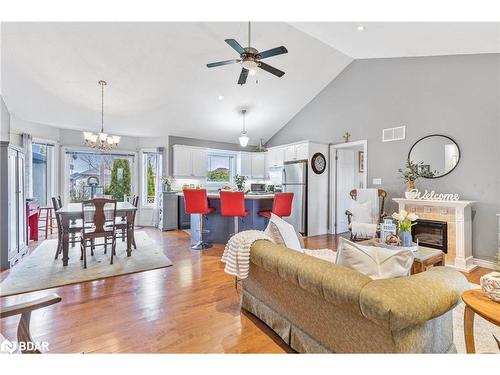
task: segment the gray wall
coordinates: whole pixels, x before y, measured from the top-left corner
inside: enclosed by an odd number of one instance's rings
[[[368,139],[368,180],[370,188],[373,178],[382,178],[383,187],[389,194],[388,213],[397,208],[389,198],[402,196],[405,187],[396,170],[403,166],[411,145],[422,136],[438,133],[450,136],[456,141],[461,151],[461,158],[458,166],[450,175],[434,180],[418,180],[417,185],[421,190],[426,188],[442,192],[456,192],[464,199],[478,201],[473,210],[473,252],[475,257],[492,260],[497,248],[496,213],[500,213],[500,55],[496,54],[356,60],[352,63],[286,125],[270,139],[267,145],[272,146],[306,139],[336,143],[343,142],[342,136],[346,130],[352,135],[351,140]],[[382,128],[406,125],[406,140],[382,143]]]
[[[232,143],[211,141],[192,138],[174,136],[170,136],[168,141],[169,145],[168,164],[169,169],[168,169],[170,176],[173,172],[173,145],[178,145],[193,146],[224,150],[235,151],[254,151],[257,146],[251,145],[246,146],[248,147],[242,147],[237,143]]]
[[[10,121],[10,114],[4,102],[3,97],[0,96],[0,141],[9,141]]]

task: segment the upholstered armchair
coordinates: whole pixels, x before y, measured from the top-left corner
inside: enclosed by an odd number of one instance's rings
[[[383,217],[387,216],[384,210],[385,199],[387,195],[386,191],[382,190],[383,189],[378,189],[378,207],[372,207],[373,211],[378,213],[376,216],[376,230],[377,236],[380,236],[380,222],[382,221]],[[355,233],[353,233],[352,229],[353,213],[346,209],[345,213],[347,217],[351,240],[356,241],[364,240],[369,238],[359,236]],[[350,197],[356,201],[358,197],[358,189],[354,189],[350,191]]]

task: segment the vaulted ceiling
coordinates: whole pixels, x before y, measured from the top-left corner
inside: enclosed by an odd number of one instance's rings
[[[361,33],[357,23],[254,23],[252,30],[252,45],[261,51],[283,44],[290,53],[269,58],[265,62],[287,72],[281,79],[261,70],[243,86],[236,85],[241,67],[237,64],[208,69],[205,63],[237,58],[237,54],[223,40],[231,37],[246,45],[246,23],[108,23],[2,23],[2,94],[11,113],[25,120],[78,130],[98,130],[100,118],[100,91],[97,81],[104,78],[109,84],[105,92],[105,127],[107,131],[124,135],[141,136],[175,135],[231,142],[235,142],[241,129],[240,109],[247,108],[247,129],[254,144],[261,138],[267,140],[283,126],[346,67],[355,58],[415,56],[472,53],[500,53],[499,24],[427,24],[365,23]]]

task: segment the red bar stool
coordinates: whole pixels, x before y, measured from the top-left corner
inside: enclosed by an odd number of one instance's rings
[[[248,211],[245,210],[244,192],[236,192],[220,191],[221,216],[234,217],[235,234],[239,232],[239,219],[248,215]]]
[[[203,241],[203,233],[209,233],[209,231],[203,229],[203,220],[206,215],[211,213],[216,210],[208,206],[207,192],[206,189],[184,189],[183,192],[184,197],[185,209],[186,214],[196,214],[200,215],[200,225],[199,227],[200,237],[199,241],[195,244],[191,246],[191,249],[197,250],[201,250],[206,249],[212,247],[212,245]]]
[[[293,196],[294,198],[294,193],[290,192],[284,192],[280,193],[276,193],[273,200],[273,206],[271,211],[267,210],[259,211],[259,215],[270,219],[272,213],[280,217],[287,217],[291,215]]]

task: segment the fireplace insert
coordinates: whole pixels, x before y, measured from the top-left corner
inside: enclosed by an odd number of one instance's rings
[[[445,253],[447,253],[447,223],[442,221],[418,219],[415,224],[412,228],[412,235],[415,242],[418,240],[419,245],[437,249],[441,250]]]

